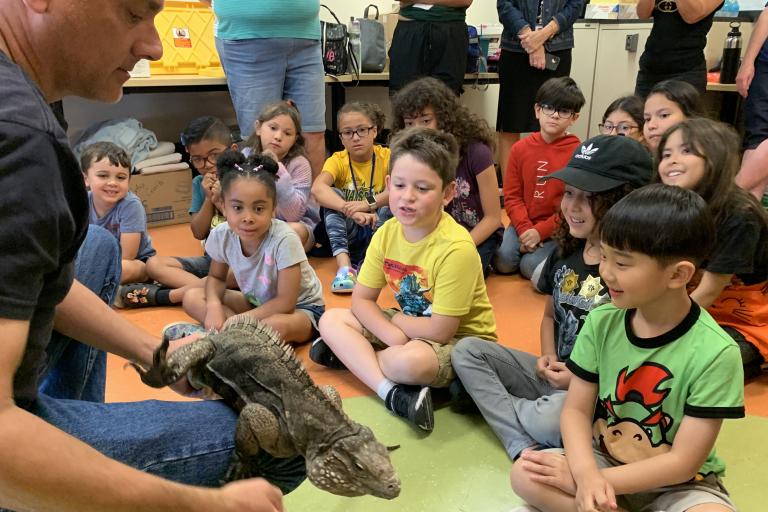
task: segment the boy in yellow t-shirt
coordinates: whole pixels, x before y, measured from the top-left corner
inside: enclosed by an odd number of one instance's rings
[[[352,295],[352,309],[331,309],[320,320],[321,339],[314,341],[309,357],[319,364],[335,368],[346,367],[383,399],[388,409],[423,430],[432,431],[434,423],[430,387],[447,387],[455,377],[450,361],[450,352],[456,340],[469,335],[496,341],[495,320],[487,294],[479,256],[468,232],[443,210],[454,196],[458,149],[455,139],[449,134],[426,128],[413,128],[400,133],[393,139],[390,172],[387,181],[390,208],[395,216],[374,233]],[[402,310],[381,310],[376,302],[384,286],[391,288]]]

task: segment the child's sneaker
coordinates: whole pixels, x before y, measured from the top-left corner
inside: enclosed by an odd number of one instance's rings
[[[198,332],[207,333],[206,329],[202,325],[194,323],[180,321],[178,322],[174,322],[167,325],[161,330],[161,337],[163,341],[172,341],[183,338]]]
[[[451,403],[450,407],[453,412],[466,415],[473,414],[480,414],[480,411],[471,396],[466,390],[459,378],[455,378],[448,387]]]
[[[338,271],[331,285],[331,292],[339,294],[348,294],[352,292],[356,282],[356,271],[350,267],[341,267]]]
[[[420,386],[397,384],[388,392],[385,402],[386,408],[397,415],[405,419],[418,428],[427,432],[432,432],[434,425],[434,416],[430,388],[427,386]]]
[[[320,336],[312,343],[309,353],[309,356],[312,361],[320,365],[333,369],[347,369],[345,365],[338,358]]]

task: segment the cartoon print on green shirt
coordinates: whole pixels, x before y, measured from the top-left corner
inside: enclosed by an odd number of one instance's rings
[[[672,447],[666,436],[674,420],[662,410],[663,401],[670,391],[668,381],[674,378],[667,368],[659,364],[646,362],[634,371],[628,372],[628,367],[623,368],[618,375],[614,395],[599,398],[595,422],[593,426],[593,435],[603,452],[623,463],[635,462],[668,452]],[[659,389],[663,383],[667,383],[666,389]]]

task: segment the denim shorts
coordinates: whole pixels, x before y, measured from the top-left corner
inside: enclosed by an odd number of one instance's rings
[[[216,38],[216,47],[222,63],[243,140],[253,131],[253,124],[266,104],[285,99],[292,99],[300,111],[303,132],[325,132],[325,95],[324,74],[320,42],[306,39],[279,38],[228,40]]]
[[[176,260],[180,262],[183,270],[201,279],[207,277],[210,268],[211,260],[210,256],[204,254],[203,256],[189,257],[175,257]]]
[[[320,318],[325,312],[325,305],[300,304],[295,306],[295,310],[303,313],[307,315],[316,332],[319,333],[319,327],[318,327]]]

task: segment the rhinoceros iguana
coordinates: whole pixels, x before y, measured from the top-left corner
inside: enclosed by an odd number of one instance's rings
[[[308,478],[318,488],[343,496],[356,496],[368,494],[388,499],[398,497],[400,490],[400,482],[391,463],[387,449],[377,441],[369,428],[350,420],[342,410],[340,397],[332,386],[317,387],[294,354],[293,349],[282,341],[274,330],[265,324],[247,317],[238,317],[224,326],[223,331],[208,335],[178,349],[166,357],[168,341],[164,341],[154,354],[153,365],[148,371],[134,364],[144,383],[154,387],[162,387],[175,382],[186,373],[192,386],[212,389],[239,413],[235,436],[235,448],[232,464],[224,480],[229,481],[259,475],[258,468],[249,467],[249,462],[262,449],[276,457],[282,458],[302,454],[306,460]]]

